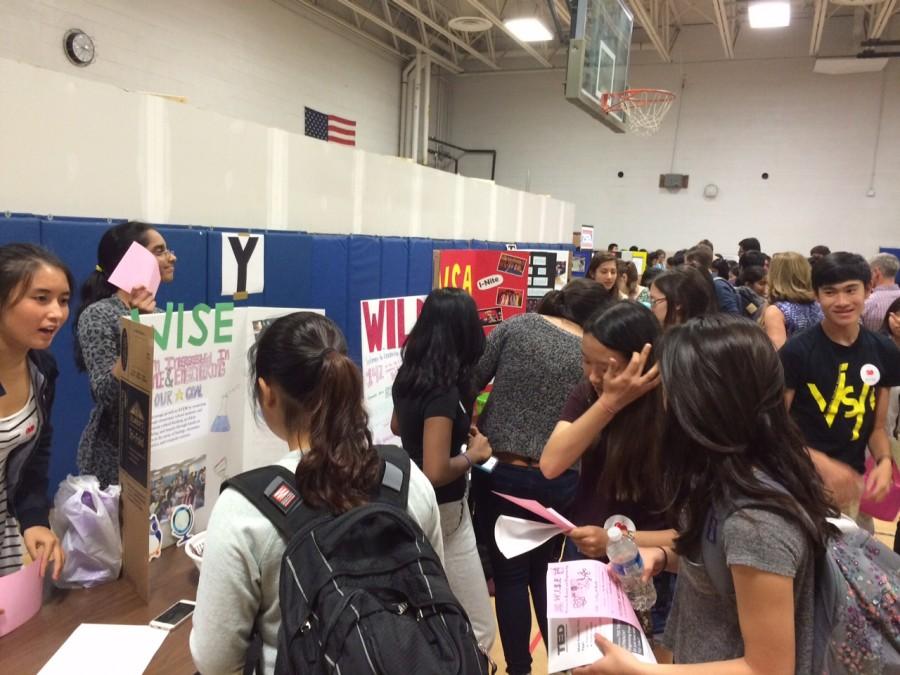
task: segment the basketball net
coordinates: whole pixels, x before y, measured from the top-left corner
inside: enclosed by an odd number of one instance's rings
[[[625,125],[631,133],[641,136],[649,136],[655,134],[659,129],[662,121],[674,102],[675,94],[670,91],[659,89],[644,89],[625,90],[620,92],[604,93],[601,98],[601,108],[605,113],[620,112],[625,114]]]

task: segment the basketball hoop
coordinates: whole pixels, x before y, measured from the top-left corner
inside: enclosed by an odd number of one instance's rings
[[[625,113],[625,123],[629,131],[640,136],[649,136],[654,134],[659,130],[662,120],[670,108],[675,98],[675,94],[669,90],[641,88],[602,94],[600,106],[605,113],[620,112]]]

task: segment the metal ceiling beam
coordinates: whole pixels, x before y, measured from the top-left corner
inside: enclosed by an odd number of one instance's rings
[[[660,34],[658,20],[660,3],[665,0],[650,0],[650,7],[645,7],[643,0],[628,0],[628,4],[635,16],[638,20],[663,61],[667,63],[672,61],[669,45],[664,37]]]
[[[388,21],[393,22],[393,20],[387,0],[381,0],[382,5],[385,17]],[[392,34],[391,36],[395,49],[399,50],[399,46],[397,36]]]
[[[827,18],[828,0],[814,0],[814,11],[811,38],[810,41],[810,56],[817,56],[820,48],[824,32],[824,28]]]
[[[389,0],[399,7],[414,16],[444,37],[493,69],[499,70],[499,66],[493,61],[484,56],[475,49],[448,30],[404,0]]]
[[[724,0],[713,0],[713,6],[716,22],[725,53],[728,59],[734,59],[734,48],[735,38],[734,21],[729,17],[727,8]]]
[[[357,27],[344,19],[324,10],[320,7],[314,4],[309,0],[276,0],[277,3],[286,9],[296,13],[298,4],[320,16],[336,24],[371,43],[375,46],[398,57],[406,58],[409,57],[398,50],[393,48],[375,36]]]
[[[350,0],[335,0],[357,14],[373,23],[402,40],[412,45],[423,52],[431,56],[437,64],[450,71],[457,74],[463,72],[462,68],[434,50],[370,12],[357,5]],[[305,4],[307,0],[299,0]]]
[[[562,21],[570,26],[571,24],[571,15],[569,7],[565,0],[553,0],[556,7],[559,15]]]
[[[543,56],[528,43],[521,40],[509,30],[496,14],[495,14],[479,0],[467,0],[468,3],[477,10],[495,26],[501,30],[530,55],[546,68],[552,68],[553,64]]]
[[[891,17],[897,5],[897,0],[887,0],[880,6],[868,36],[869,39],[876,39],[880,38],[890,22]]]

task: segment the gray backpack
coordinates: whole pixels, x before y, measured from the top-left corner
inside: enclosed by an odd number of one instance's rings
[[[813,669],[815,675],[900,675],[900,556],[860,529],[829,540],[825,555],[817,562],[815,572]],[[701,549],[703,565],[717,593],[724,598],[734,593],[722,540],[717,534],[728,515],[745,508],[766,509],[771,507],[748,498],[736,500],[727,514],[713,513],[708,517]],[[783,487],[766,480],[771,485],[782,491]]]

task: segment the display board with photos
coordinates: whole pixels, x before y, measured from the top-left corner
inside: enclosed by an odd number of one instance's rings
[[[475,250],[453,250],[434,251],[434,288],[462,288],[472,296],[478,309],[479,317],[486,334],[503,321],[525,312],[527,307],[530,254],[521,251]]]
[[[270,432],[254,411],[248,352],[266,326],[279,317],[301,310],[293,308],[257,307],[235,307],[231,302],[188,308],[170,303],[163,312],[139,316],[139,323],[126,316],[122,320],[121,351],[124,374],[120,397],[120,454],[126,575],[134,581],[140,594],[148,593],[147,563],[169,544],[183,544],[194,534],[205,529],[223,480],[240,472],[276,462],[287,453],[287,445]]]
[[[562,250],[520,249],[518,250],[530,253],[527,299],[526,305],[527,311],[535,311],[541,299],[551,290],[561,290],[569,281],[571,255],[569,251]]]

